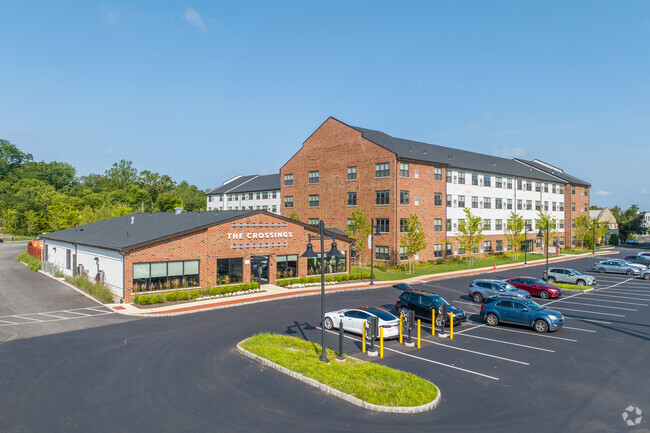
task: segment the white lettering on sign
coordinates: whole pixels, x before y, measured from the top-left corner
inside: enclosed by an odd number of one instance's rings
[[[285,238],[293,238],[293,232],[254,232],[252,233],[246,233],[246,238],[251,239],[262,239]],[[240,239],[244,239],[244,233],[227,233],[228,239],[233,239],[235,240]]]

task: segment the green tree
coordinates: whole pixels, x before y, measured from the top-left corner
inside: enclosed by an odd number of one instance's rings
[[[40,180],[46,184],[53,186],[55,190],[60,191],[67,187],[72,186],[75,180],[76,170],[72,166],[67,163],[54,161],[49,163],[29,161],[23,164],[20,174],[21,178],[28,179],[36,179]]]
[[[20,169],[24,163],[32,160],[33,158],[31,154],[25,153],[19,150],[17,147],[6,140],[0,139],[0,179],[13,174]]]
[[[18,212],[14,209],[6,209],[0,212],[0,218],[4,232],[13,234],[17,232],[16,231],[18,220]]]
[[[546,242],[547,238],[549,241],[549,245],[552,245],[554,239],[557,234],[557,220],[548,213],[539,209],[537,218],[535,220],[535,226],[536,230],[540,230],[543,236],[543,242]],[[548,223],[548,233],[547,230],[547,221]]]
[[[81,212],[79,216],[79,225],[83,225],[92,223],[98,220],[95,212],[89,205],[85,205]]]
[[[176,181],[175,183],[169,175],[161,175],[147,170],[143,170],[139,173],[138,180],[138,185],[148,193],[151,199],[151,203],[155,203],[159,195],[163,193],[173,191],[176,187]]]
[[[631,207],[624,211],[618,206],[614,206],[611,210],[617,221],[619,226],[619,235],[621,242],[626,242],[629,236],[635,234],[645,234],[646,230],[643,225],[643,218],[644,214],[639,212],[639,208],[635,203]]]
[[[292,209],[289,215],[288,216],[289,219],[299,222],[301,221],[300,217],[296,211]]]
[[[352,212],[352,221],[347,227],[346,232],[347,236],[355,240],[355,245],[357,253],[357,258],[361,257],[361,252],[365,249],[367,240],[371,230],[371,225],[363,209],[358,209]]]
[[[512,211],[506,225],[506,230],[503,232],[508,243],[512,246],[515,260],[518,260],[518,252],[520,251],[522,243],[524,243],[526,239],[525,229],[526,229],[524,220],[522,216],[514,211]]]
[[[120,162],[114,163],[112,167],[104,173],[111,189],[116,190],[123,189],[132,184],[136,183],[138,171],[133,165],[132,161],[127,161],[123,159]]]
[[[582,248],[586,248],[590,239],[592,230],[592,219],[586,214],[581,214],[574,219],[574,228],[573,233],[576,239],[576,242],[581,245]]]
[[[205,210],[207,205],[206,197],[204,192],[194,185],[189,184],[187,181],[182,181],[177,186],[173,192],[175,196],[181,199],[182,205],[186,211],[198,211]]]
[[[469,208],[464,208],[465,219],[461,220],[458,226],[458,232],[457,237],[459,246],[469,252],[468,266],[472,266],[474,259],[472,253],[477,250],[480,244],[485,238],[483,234],[484,229],[483,224],[483,220],[481,217],[473,215]]]
[[[173,211],[177,207],[183,207],[183,203],[182,199],[174,195],[174,194],[170,192],[168,193],[163,193],[158,196],[155,206],[160,212],[168,212]]]
[[[425,234],[417,214],[411,214],[408,219],[407,224],[407,231],[405,235],[400,238],[400,246],[404,248],[406,253],[409,258],[409,273],[413,273],[412,264],[412,259],[418,252],[424,250],[427,246]]]

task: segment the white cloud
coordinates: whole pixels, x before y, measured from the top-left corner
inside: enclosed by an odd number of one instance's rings
[[[643,187],[640,192],[641,195],[646,195],[650,194],[650,191],[645,187]]]
[[[115,8],[110,8],[105,6],[101,6],[99,11],[106,21],[113,23],[117,21],[120,16],[120,10]]]
[[[614,195],[611,192],[602,190],[600,190],[596,192],[596,196],[605,197]]]
[[[499,149],[495,149],[493,152],[494,155],[506,158],[511,158],[527,156],[528,152],[526,149],[519,147],[512,148],[504,147]]]
[[[197,28],[201,33],[205,33],[206,29],[205,24],[201,15],[191,7],[187,7],[183,17],[190,25]]]

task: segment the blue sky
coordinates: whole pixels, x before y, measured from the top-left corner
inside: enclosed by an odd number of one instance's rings
[[[0,2],[0,135],[41,161],[61,160],[75,165],[79,174],[102,173],[120,159],[132,160],[135,167],[172,175],[178,181],[185,179],[203,189],[213,187],[235,174],[275,173],[329,115],[356,126],[379,130],[394,136],[495,155],[545,160],[592,184],[592,205],[629,207],[633,203],[650,212],[650,1],[629,1],[331,1],[190,1],[4,1]]]

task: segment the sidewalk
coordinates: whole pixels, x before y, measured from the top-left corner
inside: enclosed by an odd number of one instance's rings
[[[263,291],[244,295],[189,302],[185,304],[180,304],[165,306],[151,305],[144,308],[139,308],[132,304],[104,304],[116,313],[132,316],[151,317],[159,317],[179,315],[224,308],[240,305],[271,301],[282,298],[290,298],[320,294],[321,290],[320,286],[316,286],[304,288],[285,288],[269,284],[262,286]],[[370,286],[368,282],[350,283],[325,286],[325,293],[334,293],[347,291],[366,290],[390,286],[401,283],[415,284],[461,276],[499,272],[503,270],[528,267],[534,265],[545,264],[546,258],[533,261],[529,261],[528,264],[518,263],[500,266],[495,268],[491,267],[455,271],[419,276],[401,280],[389,281],[383,281],[375,280],[375,285]],[[580,254],[578,255],[564,255],[557,257],[549,257],[549,263],[553,263],[585,257],[594,256],[590,254]],[[604,255],[618,253],[616,250],[596,252],[596,255]]]

